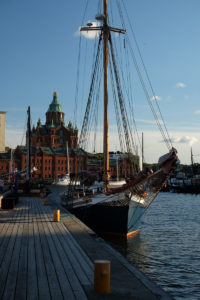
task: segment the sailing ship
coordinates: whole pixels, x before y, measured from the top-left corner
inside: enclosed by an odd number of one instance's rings
[[[83,147],[87,137],[87,131],[89,127],[89,116],[91,105],[92,93],[94,89],[94,83],[96,79],[101,46],[103,43],[103,53],[104,101],[103,148],[103,188],[94,186],[87,190],[84,186],[82,191],[75,188],[69,188],[62,197],[62,204],[66,206],[72,212],[96,232],[106,234],[104,233],[118,234],[124,236],[134,235],[138,233],[141,219],[146,210],[158,194],[175,169],[178,162],[177,151],[170,143],[169,152],[161,157],[158,162],[160,169],[154,173],[147,169],[139,171],[136,163],[131,157],[133,141],[124,100],[123,91],[119,77],[119,72],[115,57],[112,34],[118,34],[116,35],[126,34],[126,30],[113,27],[109,25],[107,0],[103,0],[103,13],[96,15],[96,20],[99,22],[97,26],[93,26],[92,23],[88,23],[86,27],[81,27],[79,32],[86,32],[97,31],[99,36],[98,41],[97,52],[93,70],[88,99],[79,141],[79,146]],[[122,140],[122,132],[119,125],[121,119],[122,126],[126,148],[126,152],[130,159],[130,163],[132,167],[132,177],[126,183],[119,187],[110,188],[109,183],[109,141],[108,112],[108,68],[110,68],[110,73],[112,78],[116,83],[112,85],[112,88],[116,87],[117,92],[113,92],[116,110],[119,136]],[[168,134],[165,140],[169,143]],[[161,134],[165,134],[163,130]]]

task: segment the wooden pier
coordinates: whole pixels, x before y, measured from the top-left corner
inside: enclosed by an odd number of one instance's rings
[[[117,252],[113,249],[73,215],[71,215],[55,201],[56,197],[49,196],[49,205],[44,205],[44,199],[39,198],[27,197],[20,198],[19,202],[13,210],[0,210],[0,299],[29,299],[41,299],[43,300],[54,299],[58,300],[63,299],[78,299],[82,300],[87,299],[172,299],[168,295],[146,277]],[[107,295],[103,295],[95,294],[93,286],[94,268],[93,261],[99,259],[105,259],[111,261],[111,292]],[[61,222],[53,222],[53,209],[61,209]]]

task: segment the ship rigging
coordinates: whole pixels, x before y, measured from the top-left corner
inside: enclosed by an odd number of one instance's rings
[[[80,197],[80,192],[74,191],[73,197],[70,189],[70,195],[66,194],[63,198],[63,203],[67,206],[70,200],[70,209],[90,226],[98,232],[127,235],[138,232],[139,223],[142,216],[146,210],[155,198],[175,168],[178,160],[177,155],[177,151],[172,146],[171,141],[164,120],[157,102],[155,101],[162,123],[152,103],[150,95],[130,44],[124,24],[125,24],[121,9],[120,2],[116,1],[123,29],[114,27],[109,25],[108,10],[107,0],[103,0],[103,13],[96,15],[96,20],[101,22],[93,26],[90,21],[86,27],[80,27],[80,33],[96,32],[98,39],[91,77],[91,82],[81,131],[79,139],[79,146],[83,148],[87,148],[92,120],[95,120],[95,128],[97,128],[98,112],[100,94],[101,78],[103,73],[103,171],[104,191],[99,195],[98,190],[91,195],[85,195],[85,191]],[[136,136],[138,136],[130,94],[132,89],[125,87],[125,83],[130,82],[130,73],[126,73],[127,81],[123,75],[119,61],[119,55],[116,55],[116,47],[112,34],[123,35],[127,37],[124,46],[128,45],[135,68],[148,103],[155,119],[157,125],[168,149],[169,153],[161,157],[159,161],[160,170],[152,174],[151,170],[144,170],[139,172],[137,161],[131,158],[133,153],[138,154],[136,143],[133,138],[131,122],[128,112],[130,112]],[[130,158],[130,162],[132,166],[132,178],[124,185],[110,190],[109,183],[109,117],[108,110],[109,90],[108,92],[109,83],[108,79],[109,71],[113,96],[117,127],[121,150],[125,151]],[[156,97],[142,59],[142,64],[147,77],[147,81],[150,85],[150,90],[153,94],[154,100]],[[76,110],[78,108],[76,94],[75,101]],[[125,101],[126,96],[128,99],[128,109]],[[101,65],[101,59],[103,55],[103,65]],[[94,136],[96,140],[96,131]],[[122,83],[120,78],[122,75]]]

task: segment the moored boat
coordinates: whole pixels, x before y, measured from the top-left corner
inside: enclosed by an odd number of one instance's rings
[[[71,211],[93,229],[97,232],[116,234],[127,236],[138,233],[140,221],[146,210],[158,194],[167,180],[173,172],[178,162],[177,152],[168,140],[168,132],[163,132],[167,127],[162,128],[155,110],[153,113],[159,128],[164,136],[169,152],[158,160],[160,169],[155,173],[147,169],[138,172],[137,155],[137,150],[134,143],[128,115],[123,93],[125,92],[120,81],[118,68],[113,43],[112,36],[113,32],[115,35],[126,34],[126,30],[112,27],[108,23],[108,15],[107,0],[103,0],[103,13],[97,15],[95,19],[99,22],[93,26],[91,22],[87,24],[87,27],[81,27],[79,32],[87,32],[96,31],[98,36],[98,43],[87,104],[80,136],[79,139],[79,146],[83,148],[88,142],[86,143],[91,120],[90,116],[98,111],[96,99],[98,95],[100,80],[95,89],[94,86],[100,76],[97,71],[100,70],[99,66],[102,41],[103,41],[103,50],[104,98],[103,146],[103,180],[104,184],[103,189],[84,188],[83,192],[70,187],[62,197],[62,203]],[[126,152],[128,155],[132,173],[129,180],[125,183],[124,182],[118,186],[117,183],[111,184],[109,173],[109,141],[108,118],[108,67],[109,65],[112,84],[113,94],[120,145],[123,149],[124,143],[126,146]],[[92,105],[91,103],[94,98],[96,102]],[[135,148],[134,159],[132,155]],[[91,94],[96,92],[95,97]],[[93,112],[90,111],[93,106]],[[150,106],[152,110],[151,102]]]

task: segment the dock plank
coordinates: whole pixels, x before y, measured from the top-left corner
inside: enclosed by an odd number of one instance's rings
[[[85,253],[80,247],[67,228],[63,223],[59,223],[53,222],[52,225],[55,229],[55,231],[58,226],[60,230],[59,240],[60,239],[62,243],[65,247],[66,254],[72,265],[75,273],[77,273],[77,275],[82,283],[82,284],[89,285],[94,282],[93,281],[93,273],[94,269],[92,261],[87,257]],[[73,253],[73,256],[71,256],[71,253]],[[62,224],[62,226],[59,225]]]
[[[38,278],[36,263],[36,254],[35,243],[34,228],[33,219],[34,213],[34,209],[32,205],[31,206],[31,210],[29,215],[28,230],[28,247],[27,270],[27,299],[30,300],[35,300],[39,299],[38,286],[37,278]]]
[[[43,222],[39,222],[38,225],[38,229],[40,237],[40,241],[41,243],[44,261],[45,266],[48,280],[49,284],[49,287],[52,299],[63,299],[63,296],[61,292],[60,285],[58,280],[57,275],[52,258],[48,243],[46,234],[45,233],[42,223]]]
[[[27,270],[28,250],[28,223],[25,221],[23,225],[23,230],[21,234],[22,234],[21,243],[21,247],[19,255],[19,261],[17,279],[15,291],[15,299],[25,300],[26,299],[27,291]]]
[[[43,228],[43,232],[44,232],[46,237],[49,250],[49,253],[51,257],[52,263],[54,267],[56,276],[64,299],[75,299],[75,298],[70,285],[67,277],[64,270],[62,263],[60,259],[60,255],[55,245],[53,237],[55,233],[50,229],[52,228],[48,226],[48,222],[43,222],[42,224]],[[42,215],[44,221],[46,218],[44,208],[39,205],[38,206],[38,215],[42,214],[41,213],[41,210],[43,210],[43,214]]]
[[[39,234],[39,230],[38,225],[35,221],[33,225],[34,229],[34,235],[35,253],[36,261],[37,279],[38,295],[39,299],[43,300],[44,299],[51,299],[51,297],[49,285],[46,268],[43,255],[43,251]],[[28,293],[31,293],[31,285],[27,286],[29,287]],[[33,286],[32,286],[32,287],[36,288]]]
[[[56,223],[51,221],[47,223],[55,246],[57,251],[57,253],[62,263],[66,276],[67,280],[68,280],[72,290],[74,293],[76,299],[87,299],[86,295],[75,273],[72,265],[70,264],[68,256],[66,255],[65,248],[60,240],[60,235],[64,230],[65,235],[69,233],[67,231],[66,233],[66,228],[60,223]],[[49,221],[49,209],[48,211],[48,215],[45,215],[45,219]],[[51,220],[52,218],[52,210],[51,212]]]
[[[7,276],[4,275],[4,281],[3,285],[2,284],[2,282],[0,285],[3,286],[4,286],[4,291],[2,299],[14,299],[16,282],[17,280],[17,276],[19,263],[19,259],[22,236],[23,228],[23,223],[15,223],[14,226],[11,238],[10,239],[8,247],[6,254],[6,259],[3,261],[1,270],[0,271],[3,274],[7,273]],[[2,292],[0,290],[0,297],[2,296]],[[5,280],[6,277],[6,282]]]
[[[18,208],[10,221],[12,223],[9,223],[8,218],[4,219],[7,220],[4,222],[8,222],[9,226],[6,232],[2,243],[0,249],[0,288],[1,286],[0,293],[0,299],[3,295],[4,291],[7,277],[11,260],[11,257],[13,252],[16,236],[16,234],[18,230],[19,224],[15,223],[16,217],[17,215],[21,214],[21,210],[19,209]],[[7,215],[9,218],[10,216],[9,211]]]
[[[22,198],[12,212],[6,211],[0,214],[0,235],[1,239],[0,248],[0,299],[4,300],[21,299],[33,300],[54,299],[74,299],[78,300],[95,299],[111,299],[115,300],[126,299],[170,299],[170,297],[153,284],[149,282],[146,278],[115,251],[86,226],[57,203],[51,203],[46,207],[42,199],[30,197]],[[94,270],[93,261],[96,259],[107,259],[111,261],[111,292],[108,296],[95,294],[93,288],[93,274]],[[61,216],[70,216],[61,222],[53,222],[53,208],[61,208]]]

